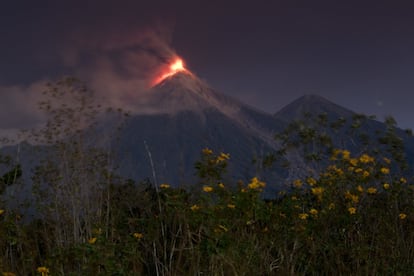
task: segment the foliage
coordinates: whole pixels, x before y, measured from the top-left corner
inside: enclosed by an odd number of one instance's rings
[[[295,124],[278,136],[282,146],[276,157],[265,160],[268,165],[293,151],[300,151],[305,154],[312,170],[305,170],[289,181],[289,186],[273,200],[261,199],[267,183],[254,176],[247,182],[226,183],[222,180],[232,156],[222,152],[216,153],[205,147],[195,168],[200,180],[192,192],[163,183],[158,186],[148,181],[137,183],[115,175],[110,152],[88,141],[87,131],[96,131],[96,119],[101,112],[99,107],[92,104],[90,91],[73,79],[67,79],[50,87],[51,98],[57,97],[57,102],[42,104],[54,118],[37,137],[48,142],[47,157],[34,173],[33,177],[38,216],[25,222],[18,210],[8,210],[2,202],[0,208],[0,271],[5,275],[264,275],[329,274],[351,275],[384,274],[410,274],[414,269],[412,261],[414,257],[414,182],[405,175],[401,140],[394,134],[395,128],[391,119],[384,135],[379,137],[382,147],[379,151],[358,146],[359,151],[338,147],[332,137],[346,123],[343,119],[330,124],[324,116],[319,116],[317,124]],[[1,181],[12,186],[21,176],[21,166],[6,159],[7,167]],[[62,88],[74,96],[71,107],[55,104],[67,94],[61,94]],[[357,116],[350,124],[354,132],[362,123],[363,117]],[[343,141],[342,145],[355,149],[355,144]],[[359,136],[362,145],[366,137]]]
[[[414,268],[412,264],[414,235],[410,230],[414,225],[413,186],[411,181],[390,173],[391,159],[377,159],[365,154],[354,156],[347,151],[337,149],[331,157],[331,164],[316,177],[309,177],[292,181],[292,191],[283,195],[278,200],[266,201],[259,198],[265,183],[256,178],[233,187],[220,181],[220,175],[216,175],[215,184],[207,174],[206,184],[200,186],[198,195],[191,194],[184,190],[161,184],[158,193],[151,183],[137,185],[130,181],[108,186],[111,195],[110,224],[96,223],[87,239],[72,243],[64,248],[57,242],[49,242],[50,236],[54,231],[48,217],[38,219],[25,226],[19,226],[18,215],[7,210],[1,214],[0,228],[3,248],[24,247],[26,260],[19,256],[18,251],[7,251],[13,258],[3,255],[1,261],[2,270],[21,274],[29,269],[47,268],[50,274],[117,275],[145,274],[174,275],[203,273],[207,274],[236,275],[243,274],[250,275],[338,273],[345,274],[385,274],[410,273]],[[203,157],[197,166],[200,170],[208,167],[222,155],[204,150]]]

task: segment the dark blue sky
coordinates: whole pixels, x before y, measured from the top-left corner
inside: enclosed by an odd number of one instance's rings
[[[260,109],[273,113],[299,96],[310,93],[318,94],[355,111],[368,114],[376,114],[381,118],[387,114],[393,115],[402,127],[413,127],[414,73],[414,5],[407,1],[219,1],[155,1],[150,5],[144,1],[77,1],[16,1],[1,4],[0,11],[0,82],[2,97],[9,97],[7,112],[21,113],[21,108],[12,109],[12,105],[24,100],[30,90],[43,80],[52,79],[64,74],[73,74],[96,83],[98,78],[112,78],[115,71],[117,81],[124,78],[131,82],[135,78],[145,78],[175,52],[183,57],[190,69],[219,91],[233,96]],[[23,114],[21,120],[14,123],[19,126],[25,120]],[[14,99],[12,93],[20,93],[20,98]],[[8,89],[13,86],[18,86],[20,90]],[[154,32],[159,39],[154,39]]]

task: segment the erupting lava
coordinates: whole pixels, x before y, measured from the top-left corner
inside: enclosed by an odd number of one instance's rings
[[[185,70],[184,66],[183,65],[183,61],[180,59],[176,60],[172,65],[171,63],[170,69],[173,71],[178,71]]]
[[[189,72],[184,66],[183,60],[179,58],[177,58],[173,60],[173,61],[166,69],[162,70],[160,76],[157,77],[152,84],[152,86],[154,86],[158,84],[164,80],[165,79],[179,72]]]

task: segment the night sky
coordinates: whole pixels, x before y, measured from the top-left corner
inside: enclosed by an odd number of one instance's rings
[[[67,75],[77,76],[96,90],[108,95],[115,95],[117,104],[128,98],[137,90],[143,90],[161,67],[176,55],[182,56],[190,70],[220,92],[228,94],[262,110],[273,113],[303,94],[317,94],[357,112],[377,115],[380,119],[387,115],[394,116],[401,127],[414,128],[414,122],[411,118],[414,113],[414,5],[407,1],[253,1],[194,1],[190,2],[166,1],[115,1],[55,1],[16,1],[2,1],[0,8],[0,90],[1,96],[0,129],[26,127],[40,120],[35,104],[45,82]]]

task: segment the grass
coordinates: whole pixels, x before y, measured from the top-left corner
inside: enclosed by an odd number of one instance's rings
[[[5,275],[138,275],[309,275],[324,274],[347,275],[408,274],[414,272],[414,234],[411,230],[414,226],[413,184],[404,177],[392,174],[391,169],[393,165],[389,159],[375,159],[369,155],[352,156],[347,150],[335,150],[329,165],[318,175],[295,180],[273,200],[263,200],[260,195],[266,184],[255,177],[248,183],[221,183],[221,177],[230,156],[221,153],[216,154],[206,148],[196,166],[200,175],[200,183],[192,193],[163,183],[156,190],[151,184],[140,185],[130,182],[108,186],[104,194],[111,194],[100,217],[109,217],[109,221],[98,219],[81,241],[70,240],[61,242],[56,238],[57,227],[69,227],[58,231],[69,231],[70,227],[59,224],[50,217],[37,219],[28,224],[20,223],[18,213],[2,209],[0,216],[0,245],[1,249],[0,268]]]

